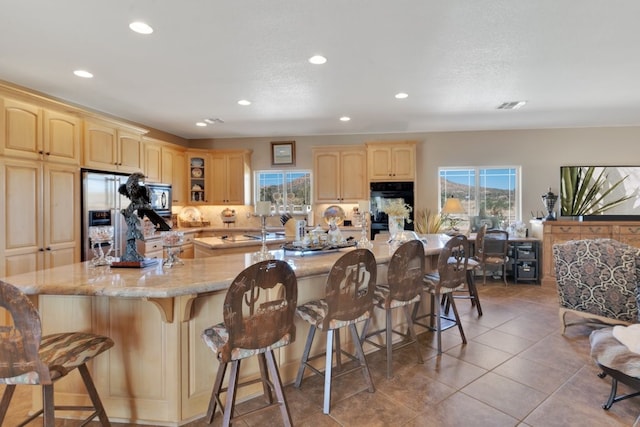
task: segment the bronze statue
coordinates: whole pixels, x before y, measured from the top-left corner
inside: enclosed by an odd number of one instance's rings
[[[144,236],[141,230],[140,218],[147,216],[152,223],[162,231],[167,231],[172,228],[151,208],[149,190],[144,184],[144,175],[140,173],[134,173],[128,178],[127,182],[119,187],[119,193],[131,200],[130,206],[120,211],[124,215],[128,230],[126,236],[127,242],[125,252],[121,257],[120,261],[143,261],[144,257],[137,252],[136,240],[144,240]]]

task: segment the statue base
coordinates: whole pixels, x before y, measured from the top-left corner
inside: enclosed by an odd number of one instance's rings
[[[158,259],[146,259],[139,261],[111,261],[111,267],[118,268],[143,268],[155,265],[158,263]]]

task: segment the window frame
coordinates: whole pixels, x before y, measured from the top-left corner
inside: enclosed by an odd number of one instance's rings
[[[469,225],[472,217],[480,215],[480,209],[483,199],[483,191],[482,180],[487,178],[486,171],[497,171],[504,170],[509,171],[508,178],[509,180],[513,179],[514,191],[513,201],[507,212],[513,211],[513,215],[509,215],[505,217],[499,217],[501,222],[506,221],[506,224],[500,224],[500,226],[507,226],[512,223],[522,221],[522,167],[515,165],[504,165],[502,166],[443,166],[438,168],[438,212],[441,212],[445,198],[452,193],[460,199],[467,213],[459,216],[464,217],[463,222]],[[448,192],[443,186],[443,173],[448,171],[458,171],[462,172],[467,171],[470,177],[473,172],[473,183],[469,182],[469,187],[473,184],[472,192],[475,203],[475,212],[472,212],[471,205],[472,201],[467,197],[460,197],[453,192]]]
[[[309,178],[308,200],[302,205],[311,205],[312,201],[313,181],[313,174],[311,169],[264,169],[262,170],[253,170],[253,178],[254,188],[253,195],[254,205],[260,201],[267,201],[273,204],[274,200],[266,200],[261,197],[261,191],[260,179],[261,175],[266,174],[282,174],[282,181],[277,185],[281,188],[283,197],[281,203],[284,206],[288,206],[287,193],[285,189],[287,185],[287,174],[307,174]]]

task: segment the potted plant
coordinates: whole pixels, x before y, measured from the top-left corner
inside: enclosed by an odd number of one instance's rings
[[[607,180],[608,176],[603,168],[601,172],[594,178],[596,171],[596,167],[570,167],[562,168],[561,183],[561,216],[568,216],[598,215],[622,203],[631,198],[631,196],[623,196],[611,201],[605,200],[609,195],[624,182],[628,175],[616,182],[607,184]]]
[[[440,233],[443,225],[443,218],[438,214],[433,214],[430,209],[422,209],[420,210],[416,210],[414,217],[414,224],[416,232],[420,234],[436,234]]]

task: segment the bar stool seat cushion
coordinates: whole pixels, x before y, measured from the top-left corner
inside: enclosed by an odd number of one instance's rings
[[[42,337],[38,354],[41,360],[50,370],[51,381],[65,375],[74,369],[84,364],[99,354],[111,348],[114,344],[113,340],[108,337],[89,333],[75,332],[53,334]],[[36,385],[41,383],[37,372],[33,371],[9,378],[0,378],[0,384],[17,384]],[[7,344],[11,341],[11,337],[6,337],[1,333],[2,341],[6,340]]]
[[[320,299],[311,301],[297,307],[297,314],[304,320],[317,327],[318,329],[323,330],[323,323],[328,313],[328,305],[325,299]],[[345,320],[333,319],[329,324],[329,329],[337,329],[366,320],[370,317],[370,312],[367,311],[357,318],[352,320]]]
[[[390,297],[390,290],[388,285],[377,285],[374,292],[373,301],[375,305],[381,308],[385,308],[385,304]],[[408,301],[405,301],[393,299],[390,302],[390,308],[400,307],[413,304],[421,300],[421,295],[417,294],[414,298]]]
[[[207,346],[217,355],[220,356],[220,350],[226,345],[229,340],[229,334],[228,330],[225,326],[224,322],[220,323],[205,329],[202,334],[202,338]],[[235,348],[231,350],[231,360],[237,360],[247,358],[256,355],[288,345],[292,342],[290,333],[286,333],[280,340],[266,347],[255,349],[251,349]]]
[[[595,330],[590,334],[591,356],[596,362],[613,370],[621,372],[628,376],[637,378],[640,377],[640,354],[630,351],[628,347],[613,336],[613,328],[606,328],[604,329]]]
[[[439,272],[435,272],[433,273],[429,273],[424,276],[423,284],[426,292],[435,292],[435,289],[440,280]],[[440,293],[443,294],[451,293],[463,289],[466,283],[462,283],[459,287],[451,288],[444,287],[440,288]]]

